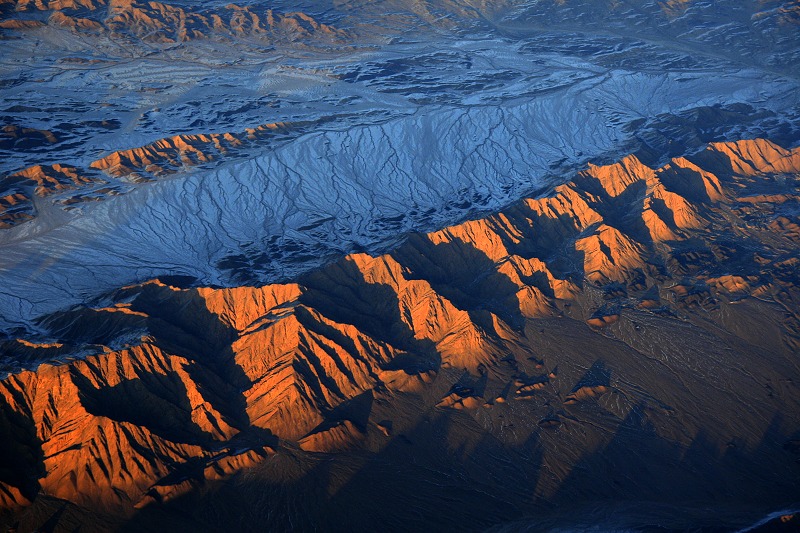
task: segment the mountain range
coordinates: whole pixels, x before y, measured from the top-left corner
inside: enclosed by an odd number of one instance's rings
[[[247,3],[109,0],[0,0],[0,497],[0,524],[15,531],[407,531],[740,530],[767,516],[762,530],[790,531],[800,518],[800,430],[800,87],[798,80],[800,5],[797,1],[473,0],[342,0]]]

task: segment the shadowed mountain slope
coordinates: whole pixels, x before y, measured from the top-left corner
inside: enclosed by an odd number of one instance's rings
[[[800,499],[798,447],[800,436],[800,272],[800,152],[758,139],[716,144],[654,170],[632,155],[612,165],[590,167],[542,197],[521,200],[499,213],[427,234],[414,234],[385,255],[353,254],[286,284],[230,288],[189,288],[181,278],[166,278],[119,289],[95,302],[40,318],[42,338],[6,339],[0,349],[20,367],[0,382],[0,496],[6,520],[25,529],[79,523],[87,530],[113,527],[223,530],[258,523],[271,530],[329,528],[346,523],[356,530],[433,527],[477,529],[591,502],[620,500],[701,506],[719,501],[759,510]]]

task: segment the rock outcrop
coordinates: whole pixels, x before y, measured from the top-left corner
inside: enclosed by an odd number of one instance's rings
[[[483,438],[500,439],[485,450],[504,454],[538,438],[542,461],[557,474],[530,488],[539,498],[554,499],[577,490],[569,479],[596,446],[614,447],[609,432],[658,448],[660,441],[688,453],[700,437],[713,447],[736,439],[753,452],[740,467],[705,472],[715,481],[741,474],[757,486],[791,486],[783,471],[761,468],[783,460],[769,454],[776,436],[800,430],[795,356],[800,346],[798,255],[798,152],[760,140],[713,144],[701,153],[652,170],[632,156],[611,166],[593,166],[543,198],[522,200],[499,213],[427,234],[415,234],[386,255],[353,254],[287,284],[231,288],[182,288],[177,280],[158,280],[119,289],[96,306],[81,306],[41,318],[40,326],[50,340],[12,339],[2,343],[3,353],[31,367],[0,381],[0,428],[5,437],[0,472],[0,503],[16,513],[53,497],[121,519],[162,507],[210,487],[228,486],[239,472],[264,472],[272,457],[314,454],[379,454],[396,439],[410,439],[422,417],[443,416],[461,428],[451,435],[470,448]],[[21,174],[44,191],[80,181],[78,170],[53,166]],[[620,483],[629,489],[653,481],[647,475]],[[765,426],[765,418],[782,416],[779,431]],[[432,436],[424,450],[449,442]],[[572,443],[566,448],[551,440],[560,435]],[[768,183],[771,194],[758,196]]]

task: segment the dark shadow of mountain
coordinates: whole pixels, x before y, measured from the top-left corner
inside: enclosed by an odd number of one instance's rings
[[[531,508],[539,472],[540,450],[535,432],[516,450],[505,447],[492,437],[477,433],[474,420],[460,412],[431,410],[420,413],[414,426],[404,433],[395,435],[378,451],[337,454],[298,454],[288,448],[247,474],[198,494],[187,495],[162,506],[143,509],[121,530],[132,531],[147,529],[161,523],[161,517],[191,516],[191,520],[177,529],[184,532],[200,526],[203,531],[248,530],[291,531],[456,531],[479,531],[500,520],[517,517],[521,508]]]
[[[14,487],[18,488],[23,496],[31,500],[35,497],[39,490],[38,478],[45,475],[44,455],[41,448],[42,442],[39,438],[32,419],[12,410],[4,398],[0,396],[0,456],[0,481]]]
[[[431,340],[416,338],[401,315],[400,301],[394,288],[386,283],[368,282],[354,261],[344,260],[302,277],[301,284],[307,287],[299,301],[330,319],[340,323],[353,325],[363,334],[386,343],[407,353],[386,364],[383,368],[406,369],[411,373],[438,368],[442,360]],[[355,357],[361,357],[360,352],[348,339],[341,344],[351,348]],[[333,338],[340,339],[343,335],[333,331]]]
[[[391,253],[392,257],[409,270],[410,279],[419,279],[427,281],[435,291],[445,297],[457,308],[468,312],[472,321],[483,328],[491,329],[490,317],[481,311],[488,311],[495,314],[511,325],[518,327],[522,324],[516,293],[520,288],[505,275],[497,271],[499,265],[471,243],[455,239],[450,242],[434,243],[424,235],[414,234],[400,248]]]
[[[96,388],[89,379],[77,372],[71,372],[71,377],[78,388],[81,402],[88,412],[96,416],[106,417],[114,421],[127,422],[145,428],[169,441],[212,446],[212,437],[196,425],[192,419],[192,410],[185,387],[176,374],[145,374],[143,378],[127,379],[114,386],[103,386]]]
[[[697,507],[717,504],[720,510],[737,506],[752,507],[755,517],[772,506],[800,501],[800,482],[776,483],[775,478],[767,470],[769,462],[776,467],[786,468],[786,460],[768,457],[779,455],[780,441],[784,438],[774,422],[763,436],[762,443],[754,450],[737,450],[732,446],[723,454],[716,443],[701,429],[686,449],[659,436],[658,428],[654,427],[645,414],[649,407],[643,403],[638,403],[622,422],[609,442],[594,452],[586,455],[573,467],[570,474],[561,485],[553,501],[563,506],[578,501],[615,504],[621,502],[656,502]]]

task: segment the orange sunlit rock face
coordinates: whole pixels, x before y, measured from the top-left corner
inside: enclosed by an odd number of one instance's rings
[[[0,381],[0,423],[7,437],[4,450],[14,454],[14,461],[3,465],[0,504],[6,509],[23,509],[45,495],[122,518],[179,501],[202,488],[224,486],[237,476],[289,476],[282,470],[269,470],[283,456],[297,457],[298,465],[317,454],[400,453],[407,445],[422,450],[439,442],[454,456],[470,448],[475,455],[512,453],[525,473],[532,448],[554,475],[537,479],[520,501],[569,494],[595,449],[614,450],[614,436],[633,435],[643,447],[662,442],[678,451],[667,472],[685,469],[681,454],[691,454],[698,441],[709,448],[735,441],[754,454],[754,464],[773,465],[759,447],[770,430],[768,417],[779,411],[784,414],[780,435],[800,429],[800,398],[789,383],[797,369],[788,362],[800,347],[796,216],[776,216],[781,205],[798,202],[797,175],[800,174],[800,152],[785,150],[765,140],[713,144],[691,160],[677,157],[660,169],[650,169],[633,156],[611,166],[592,166],[544,198],[521,200],[500,213],[424,235],[413,235],[387,255],[353,254],[287,284],[260,287],[182,289],[158,280],[119,289],[102,308],[85,306],[44,318],[43,324],[59,342],[10,339],[1,346],[6,352],[54,359],[84,354],[58,364],[45,364]],[[109,155],[102,168],[151,167],[163,156],[159,151]],[[48,188],[81,176],[65,166],[29,170],[23,175]],[[773,368],[754,368],[734,353],[761,353],[754,338],[770,331]],[[753,201],[750,191],[779,174],[794,176],[779,194]],[[743,363],[776,393],[767,396],[730,369]],[[190,157],[200,139],[179,139],[168,148]],[[449,432],[427,435],[430,417],[443,417],[451,424]],[[773,481],[746,470],[756,487]],[[718,373],[719,383],[709,386],[707,372]],[[499,467],[498,476],[515,476]]]
[[[0,0],[0,532],[417,531],[749,530],[791,528],[800,518],[800,66],[800,0],[196,0]]]

